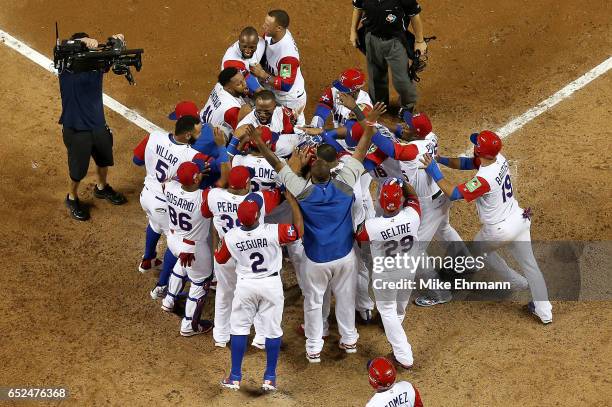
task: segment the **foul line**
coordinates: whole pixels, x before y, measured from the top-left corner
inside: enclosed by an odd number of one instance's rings
[[[55,75],[57,75],[57,71],[54,67],[53,61],[37,51],[33,49],[21,41],[15,38],[6,32],[0,29],[0,41],[6,45]],[[135,111],[127,107],[105,93],[103,96],[103,102],[107,107],[125,118],[139,127],[150,133],[154,131],[166,131],[148,120]]]
[[[513,119],[505,125],[496,131],[500,138],[504,139],[523,127],[526,124],[562,101],[568,98],[575,92],[579,90],[612,68],[612,57],[610,57],[569,84],[548,98],[544,100],[534,107],[528,110],[521,115]],[[473,146],[466,150],[465,155],[469,155],[473,150]]]

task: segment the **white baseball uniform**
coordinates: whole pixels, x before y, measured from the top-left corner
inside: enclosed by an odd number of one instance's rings
[[[236,265],[235,260],[231,260],[221,265],[215,260],[214,265],[215,275],[217,279],[217,286],[215,296],[215,310],[213,336],[215,342],[228,342],[230,338],[230,327],[231,307],[237,280],[235,269]],[[221,240],[229,230],[241,226],[237,216],[238,205],[243,201],[246,195],[236,195],[223,188],[212,188],[204,192],[205,205],[204,216],[213,219],[213,224]],[[260,214],[259,222],[262,223],[267,209],[277,204],[280,196],[279,191],[257,192],[264,200],[264,207]],[[258,318],[255,322],[256,333],[260,332]]]
[[[216,83],[204,107],[200,112],[200,116],[203,123],[207,123],[220,128],[228,135],[237,128],[239,113],[242,106],[246,103],[243,97],[235,97],[225,90],[220,83]]]
[[[357,241],[369,241],[375,266],[382,266],[384,258],[407,255],[418,256],[418,231],[420,224],[420,212],[418,200],[413,196],[404,203],[405,207],[394,216],[390,217],[381,216],[366,220],[364,225],[357,235]],[[393,287],[385,287],[384,283],[408,282],[414,279],[415,271],[397,264],[390,267],[386,267],[381,271],[375,269],[372,279],[377,308],[381,316],[387,338],[392,346],[394,355],[401,364],[412,365],[413,361],[412,349],[402,326],[406,308],[409,302],[411,290],[406,287],[400,289]]]
[[[236,264],[237,282],[233,300],[230,322],[232,335],[249,335],[251,326],[255,319],[258,314],[263,322],[260,332],[265,338],[277,338],[283,335],[281,325],[284,302],[283,287],[280,275],[282,264],[282,252],[281,245],[292,242],[299,238],[297,230],[293,225],[281,224],[259,224],[255,229],[247,229],[243,227],[235,228],[228,231],[215,255],[218,262],[223,262],[233,258]]]
[[[352,112],[350,109],[343,105],[339,98],[340,91],[332,86],[327,88],[326,88],[319,100],[319,104],[323,104],[331,109],[332,118],[335,129],[336,128],[343,126],[347,120],[351,117]],[[357,105],[366,105],[372,108],[373,104],[368,93],[360,89],[356,99]],[[325,123],[319,116],[314,116],[311,122],[311,126],[322,128]]]
[[[271,118],[270,123],[264,126],[270,128],[271,132],[279,134],[279,138],[275,146],[275,153],[280,157],[286,157],[292,154],[295,147],[299,144],[302,139],[303,135],[295,131],[294,127],[295,117],[291,109],[281,106],[277,106],[274,111]],[[259,127],[263,125],[257,118],[255,110],[253,110],[242,119],[238,125],[238,127],[249,124],[255,127]]]
[[[245,59],[239,47],[239,41],[237,41],[227,49],[222,59],[221,70],[225,69],[229,67],[234,67],[240,70],[244,76],[248,75],[250,66],[260,62],[265,52],[266,44],[263,38],[259,38],[256,50],[251,58]]]
[[[190,161],[200,153],[189,145],[176,142],[172,134],[155,131],[143,139],[139,145],[134,151],[135,156],[143,159],[146,170],[143,189],[140,195],[140,203],[148,218],[151,228],[157,233],[167,233],[168,227],[167,206],[162,184],[176,175],[178,168],[183,162]]]
[[[277,173],[264,157],[250,154],[245,155],[237,155],[233,157],[232,163],[232,167],[243,166],[253,169],[254,174],[251,178],[251,191],[255,192],[274,189],[280,186],[277,181]]]
[[[419,392],[410,382],[401,381],[396,383],[389,389],[375,394],[366,405],[366,407],[423,407]]]
[[[288,29],[281,40],[275,43],[272,42],[272,38],[268,36],[265,37],[266,44],[265,57],[265,69],[273,75],[281,79],[279,86],[274,86],[270,88],[274,93],[278,103],[293,110],[297,120],[297,124],[301,126],[305,124],[304,110],[307,102],[307,98],[304,79],[301,72],[299,51],[291,33]]]
[[[530,232],[531,220],[523,216],[523,212],[515,198],[511,178],[509,163],[502,154],[498,154],[494,162],[486,166],[481,165],[475,177],[471,180],[458,187],[467,202],[475,199],[482,227],[474,239],[478,244],[479,252],[486,253],[485,264],[491,267],[508,281],[516,281],[520,276],[516,271],[512,270],[495,250],[506,246],[523,271],[528,282],[534,302],[536,314],[543,320],[552,320],[552,306],[548,299],[548,294],[546,284],[532,251]]]
[[[181,290],[185,279],[191,281],[185,312],[185,316],[181,321],[181,331],[191,331],[192,319],[198,300],[207,294],[204,288],[205,281],[212,273],[210,262],[211,251],[207,241],[211,221],[203,216],[203,206],[204,200],[203,191],[197,190],[192,192],[186,191],[178,181],[172,180],[164,184],[164,191],[167,203],[169,224],[168,247],[175,257],[179,257],[181,253],[194,253],[195,259],[190,266],[182,267],[180,259],[176,263],[169,280],[167,296],[163,300],[164,305],[170,308],[174,307],[174,301]]]

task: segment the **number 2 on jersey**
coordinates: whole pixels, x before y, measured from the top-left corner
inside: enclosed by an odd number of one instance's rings
[[[258,267],[264,263],[264,258],[262,254],[258,252],[254,252],[248,257],[253,261],[251,265],[252,271],[255,273],[268,271],[267,268],[260,268]]]
[[[502,194],[503,202],[505,203],[507,199],[507,198],[511,198],[513,195],[513,190],[511,182],[510,176],[508,173],[505,178],[504,182],[502,185]]]

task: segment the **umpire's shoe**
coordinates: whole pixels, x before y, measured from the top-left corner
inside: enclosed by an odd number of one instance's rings
[[[116,191],[107,183],[103,189],[99,189],[97,185],[94,188],[94,197],[101,199],[106,199],[115,205],[121,205],[127,202],[127,200],[124,195]]]
[[[77,220],[82,221],[86,221],[91,218],[88,209],[80,203],[80,199],[76,198],[72,201],[67,194],[66,198],[65,203],[69,210],[72,217]]]

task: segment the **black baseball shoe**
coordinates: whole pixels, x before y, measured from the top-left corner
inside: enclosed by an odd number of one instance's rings
[[[107,185],[102,189],[98,189],[97,185],[94,186],[94,197],[101,199],[106,199],[115,205],[121,205],[127,202],[127,200],[124,195],[120,193],[115,191],[109,184],[105,184]]]
[[[77,198],[73,200],[69,199],[68,194],[66,197],[65,203],[69,210],[72,217],[77,220],[82,221],[86,221],[90,219],[90,215],[88,209],[80,203],[79,199]]]

